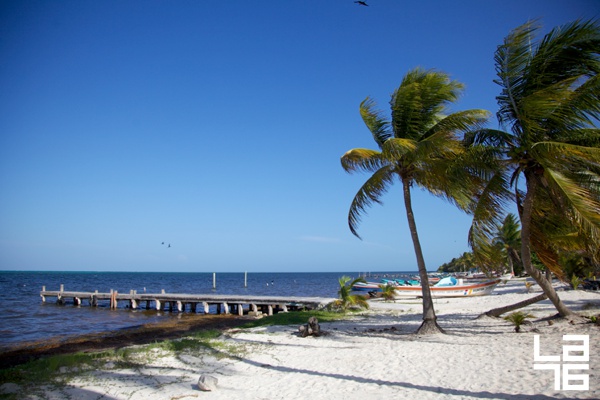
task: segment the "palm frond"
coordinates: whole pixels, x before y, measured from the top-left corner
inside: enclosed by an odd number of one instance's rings
[[[360,171],[373,172],[378,170],[388,163],[387,162],[380,151],[366,149],[362,149],[352,149],[345,153],[341,158],[341,163],[344,170],[349,173]]]
[[[389,130],[389,123],[382,115],[381,111],[373,110],[376,106],[375,101],[368,97],[361,102],[359,110],[364,123],[372,134],[374,139],[381,149],[383,145],[393,135]]]
[[[442,119],[427,132],[423,139],[427,138],[430,136],[438,134],[441,132],[455,136],[463,136],[471,132],[477,132],[481,130],[490,117],[490,111],[479,109],[472,109],[453,113]]]
[[[561,84],[553,85],[548,90],[540,90],[538,96],[544,98],[546,103],[555,102],[547,105],[546,109],[551,112],[542,120],[540,125],[544,127],[548,132],[547,136],[553,140],[560,141],[570,140],[564,136],[570,136],[571,131],[583,129],[591,129],[595,128],[594,123],[600,119],[600,76],[588,77],[582,75],[561,81]]]
[[[417,148],[417,142],[411,139],[401,138],[392,138],[384,143],[383,149],[383,155],[388,161],[393,162],[398,162],[407,159],[410,154],[414,152]]]
[[[464,86],[457,81],[451,81],[446,73],[439,72],[417,68],[406,74],[401,84],[394,92],[390,102],[392,114],[392,127],[396,138],[407,138],[416,140],[433,126],[440,121],[447,105],[457,100]]]
[[[361,216],[365,211],[369,207],[374,203],[381,204],[380,197],[387,192],[389,186],[393,183],[394,173],[394,169],[390,166],[386,166],[377,171],[364,183],[355,196],[351,204],[348,216],[348,224],[352,233],[359,238],[362,238],[358,235],[357,231]]]
[[[479,197],[485,189],[488,182],[503,168],[503,164],[499,161],[501,153],[497,148],[489,146],[477,145],[473,145],[465,148],[454,156],[446,166],[443,172],[428,174],[431,176],[438,176],[427,187],[433,187],[437,185],[447,185],[438,187],[443,193],[447,193],[446,199],[467,213],[471,213],[476,205]]]
[[[505,214],[504,210],[508,202],[512,199],[507,178],[503,172],[496,172],[489,180],[486,185],[477,196],[477,200],[471,212],[473,216],[472,225],[469,232],[468,242],[476,254],[478,249],[485,249],[487,243],[491,242],[497,226],[502,223],[502,219]]]
[[[463,141],[465,145],[486,145],[497,148],[501,151],[516,147],[515,138],[513,135],[504,131],[491,129],[480,129],[469,132],[464,135]]]
[[[520,124],[527,127],[527,133],[531,136],[530,141],[535,142],[547,140],[556,130],[552,128],[556,126],[569,130],[583,127],[585,123],[568,105],[574,96],[574,92],[570,88],[580,77],[571,77],[539,89],[521,98],[520,103]]]
[[[546,169],[545,172],[555,186],[560,189],[560,195],[566,197],[575,217],[582,224],[589,223],[600,229],[600,205],[598,193],[595,193],[588,188],[582,186],[568,177],[555,170]]]
[[[592,20],[585,21],[577,20],[570,23],[555,27],[543,37],[536,49],[532,52],[533,56],[528,78],[532,86],[544,87],[550,83],[561,81],[569,77],[580,75],[586,75],[589,71],[600,72],[600,66],[598,56],[600,49],[600,31],[598,23]]]
[[[527,72],[531,59],[531,43],[533,34],[538,28],[536,22],[530,21],[516,28],[504,39],[504,43],[498,47],[494,57],[498,79],[493,81],[502,87],[501,94],[496,98],[499,106],[499,110],[497,116],[501,126],[505,127],[511,124],[511,131],[517,135],[520,127],[514,122],[520,120],[519,103],[521,98],[527,95]]]

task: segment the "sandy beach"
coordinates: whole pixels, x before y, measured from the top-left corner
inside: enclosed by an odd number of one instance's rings
[[[65,371],[66,378],[60,385],[43,387],[28,391],[25,399],[215,399],[356,399],[379,398],[418,399],[587,399],[600,398],[600,327],[591,323],[573,324],[563,320],[547,320],[557,312],[547,299],[523,309],[536,317],[531,324],[524,325],[522,333],[515,333],[512,324],[500,318],[477,317],[490,309],[529,298],[541,292],[535,285],[532,293],[526,293],[524,281],[512,281],[498,287],[493,295],[483,297],[436,299],[435,305],[440,324],[447,334],[420,336],[414,334],[421,320],[421,305],[418,299],[389,302],[371,300],[371,310],[342,321],[321,323],[324,336],[301,338],[296,326],[276,326],[245,329],[232,328],[224,331],[211,348],[183,351],[156,349],[141,353],[138,361],[125,367],[109,360],[101,369]],[[563,335],[589,335],[589,370],[572,370],[570,374],[585,374],[589,379],[589,390],[555,390],[554,371],[547,369],[534,369],[534,335],[539,335],[542,356],[563,355],[563,345],[581,345],[582,341],[563,341]],[[600,293],[567,290],[559,283],[558,288],[561,298],[572,308],[586,315],[600,315]],[[201,375],[215,377],[218,381],[215,391],[199,391],[197,383]],[[5,395],[21,388],[6,382],[1,388]],[[556,364],[574,364],[561,358]],[[582,384],[582,380],[572,380],[570,385]],[[547,366],[554,362],[536,362]]]

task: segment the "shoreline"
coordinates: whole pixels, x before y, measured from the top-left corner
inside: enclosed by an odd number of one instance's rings
[[[27,399],[57,399],[61,398],[130,400],[203,398],[217,400],[237,398],[268,399],[335,398],[342,392],[346,400],[390,397],[428,399],[524,399],[600,398],[600,326],[589,323],[572,324],[562,319],[551,319],[557,312],[547,299],[520,310],[536,315],[531,324],[523,325],[523,333],[515,333],[513,325],[501,318],[480,317],[483,312],[537,295],[541,291],[526,292],[523,282],[510,282],[499,287],[496,294],[479,297],[434,299],[438,321],[447,334],[429,335],[414,335],[421,321],[421,301],[417,299],[386,302],[379,299],[370,301],[371,310],[338,321],[320,322],[324,336],[301,338],[296,326],[271,326],[239,329],[235,326],[222,325],[221,334],[210,346],[183,350],[148,347],[126,363],[107,361],[95,370],[65,368],[63,380],[58,384],[32,390]],[[588,335],[589,341],[589,387],[586,391],[558,391],[554,389],[552,371],[533,370],[533,336],[539,335],[544,354],[561,354],[564,334]],[[572,310],[589,315],[600,315],[600,293],[583,291],[564,290],[559,287],[559,296]],[[200,392],[197,386],[198,378],[203,375],[218,378],[215,391]],[[177,333],[169,331],[170,338],[186,338],[185,331]],[[249,320],[233,319],[239,325]]]
[[[159,341],[183,337],[188,333],[203,330],[224,330],[239,326],[250,321],[247,317],[228,315],[180,314],[180,318],[146,324],[139,326],[111,331],[107,331],[77,335],[69,335],[65,337],[56,336],[46,339],[21,343],[0,348],[0,369],[12,367],[47,356],[70,354],[81,352],[93,352],[121,348],[129,346],[142,345]]]

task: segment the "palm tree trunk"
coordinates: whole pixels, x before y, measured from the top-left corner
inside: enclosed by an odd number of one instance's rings
[[[575,315],[560,299],[553,287],[551,282],[537,269],[532,266],[530,240],[530,229],[534,195],[539,181],[533,172],[526,172],[525,176],[527,184],[527,192],[523,202],[521,238],[522,246],[521,250],[523,266],[526,271],[539,285],[558,311],[561,317],[566,317]]]
[[[509,272],[510,271],[512,276],[514,277],[514,267],[512,258],[509,252],[507,259],[508,264],[509,268]]]
[[[423,309],[423,322],[417,331],[417,334],[423,334],[444,333],[444,330],[438,325],[431,294],[427,272],[418,234],[414,217],[410,192],[410,180],[402,178],[404,199],[407,215],[408,223],[415,251],[422,289]]]
[[[481,315],[486,315],[492,317],[498,317],[503,314],[511,311],[531,305],[543,300],[547,299],[545,292],[536,296],[526,300],[510,305],[493,309],[486,312]]]
[[[515,276],[514,268],[515,264],[521,265],[522,263],[517,250],[516,249],[511,247],[509,250],[509,258],[511,261],[511,267],[513,276]]]

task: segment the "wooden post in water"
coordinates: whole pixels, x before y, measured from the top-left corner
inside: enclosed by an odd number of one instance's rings
[[[244,280],[244,288],[247,288],[247,271],[245,271]]]
[[[113,309],[117,309],[118,304],[117,299],[118,292],[115,290],[114,292],[111,288],[111,293],[110,308]]]
[[[216,289],[216,273],[213,272],[213,289]]]

